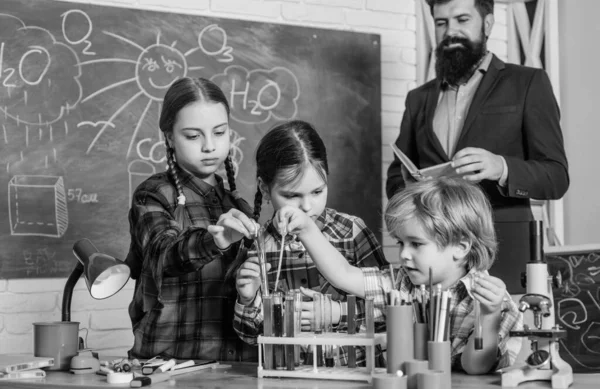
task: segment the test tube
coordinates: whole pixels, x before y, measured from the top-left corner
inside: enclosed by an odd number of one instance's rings
[[[262,296],[269,296],[268,281],[268,275],[266,269],[265,239],[266,232],[265,228],[261,226],[257,232],[256,241],[257,256],[259,261],[261,282]]]
[[[295,337],[295,294],[293,290],[289,290],[286,294],[285,299],[285,318],[284,322],[285,326],[285,336],[291,338]],[[286,364],[287,370],[295,370],[295,355],[295,345],[285,345],[285,354]]]
[[[366,338],[374,338],[374,301],[372,297],[370,297],[365,300],[365,310],[366,332]],[[367,372],[373,373],[374,369],[374,346],[366,346],[366,366]]]
[[[272,294],[273,298],[273,336],[278,337],[282,337],[284,334],[284,321],[283,300],[283,296],[281,292],[275,292]],[[274,346],[275,360],[275,369],[281,369],[285,368],[284,349],[283,345],[279,344]]]
[[[294,331],[296,335],[300,334],[302,329],[301,324],[302,302],[302,295],[300,291],[301,290],[293,289],[294,295]],[[299,366],[301,358],[301,345],[294,345],[294,352],[295,356],[294,358],[296,366]]]
[[[481,315],[480,310],[480,301],[474,298],[474,313],[475,317],[474,330],[474,345],[476,350],[480,350],[483,349],[482,328]],[[472,290],[475,286],[475,276],[471,276],[471,284]]]
[[[269,337],[273,336],[273,303],[272,296],[263,296],[263,309],[264,317],[263,322],[264,336]],[[274,362],[273,355],[273,344],[264,344],[264,363],[265,369],[271,370],[274,368],[273,363]]]
[[[348,295],[347,298],[348,309],[347,307],[348,334],[352,335],[356,334],[355,315],[356,299],[356,295]],[[356,351],[354,346],[350,345],[351,346],[347,346],[348,364],[348,368],[356,368]]]
[[[315,334],[323,334],[323,299],[321,294],[318,293],[313,296],[314,318],[314,323],[313,330]],[[323,366],[322,356],[323,358],[323,349],[322,345],[317,345],[315,355],[314,353],[314,358],[316,358],[316,366]]]
[[[332,294],[324,294],[324,321],[324,333],[330,333],[333,331],[332,320]],[[335,362],[333,354],[333,345],[328,344],[324,346],[325,362],[325,367],[335,367]]]

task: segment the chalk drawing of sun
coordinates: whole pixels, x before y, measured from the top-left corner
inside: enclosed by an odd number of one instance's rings
[[[95,97],[109,92],[113,89],[128,84],[137,85],[137,91],[106,120],[89,145],[86,152],[88,154],[92,151],[95,145],[106,130],[110,128],[116,118],[131,104],[138,98],[147,98],[143,112],[140,116],[130,141],[127,153],[128,158],[134,148],[134,143],[144,119],[154,103],[160,106],[167,89],[178,79],[187,76],[190,70],[197,70],[203,67],[189,67],[186,59],[186,55],[176,48],[176,41],[169,45],[160,42],[160,33],[157,34],[156,43],[145,48],[130,39],[108,31],[102,31],[107,35],[124,42],[139,51],[137,60],[122,58],[100,58],[81,62],[80,66],[104,62],[116,62],[129,63],[135,67],[134,77],[110,84],[86,96],[81,103],[89,101]]]
[[[221,63],[233,62],[232,48],[227,44],[227,33],[215,23],[202,29],[197,38],[198,45],[184,52],[176,48],[177,40],[170,44],[162,43],[160,30],[157,34],[155,43],[145,47],[124,36],[108,31],[102,31],[102,33],[121,42],[139,52],[136,59],[120,58],[97,58],[81,62],[80,67],[97,63],[120,63],[129,64],[135,68],[133,76],[127,79],[118,81],[98,89],[81,100],[82,104],[102,95],[109,95],[116,88],[126,85],[132,85],[136,87],[127,101],[112,112],[109,118],[93,122],[88,121],[79,123],[85,125],[91,124],[99,129],[85,152],[89,154],[106,131],[116,128],[114,122],[119,115],[126,112],[128,106],[138,99],[147,99],[142,113],[138,119],[130,139],[127,151],[127,158],[135,158],[156,164],[160,164],[166,161],[165,155],[157,150],[162,149],[164,142],[161,131],[157,129],[156,137],[151,138],[138,139],[145,118],[149,112],[160,111],[164,96],[168,88],[178,79],[188,76],[190,72],[197,71],[205,68],[196,64],[210,57]],[[243,157],[240,144],[244,139],[235,130],[231,129],[232,135],[231,154],[236,174]],[[197,55],[191,60],[194,53],[200,54],[200,59]],[[144,153],[142,149],[150,149]]]

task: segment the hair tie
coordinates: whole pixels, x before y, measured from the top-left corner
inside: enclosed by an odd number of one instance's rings
[[[186,201],[186,197],[183,195],[181,195],[177,197],[178,203],[178,205],[185,205]]]
[[[232,191],[231,192],[232,196],[236,199],[239,199],[240,197],[240,195],[237,189]]]

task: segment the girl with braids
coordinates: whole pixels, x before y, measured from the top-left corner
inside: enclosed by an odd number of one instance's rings
[[[129,215],[131,239],[131,247],[126,261],[136,282],[133,300],[128,308],[133,327],[134,343],[129,353],[131,357],[150,358],[158,355],[168,358],[256,361],[257,352],[239,340],[231,325],[236,293],[234,282],[225,282],[224,275],[244,237],[251,238],[257,224],[251,218],[251,207],[237,195],[230,155],[229,105],[222,91],[211,81],[204,79],[181,78],[166,91],[159,126],[165,137],[168,170],[151,176],[135,190]],[[230,190],[225,189],[222,178],[215,173],[224,162]]]
[[[263,200],[272,201],[275,214],[266,226],[267,235],[265,241],[269,288],[273,289],[278,279],[278,290],[285,291],[298,288],[307,296],[311,297],[317,292],[332,295],[332,320],[336,330],[347,331],[346,314],[347,310],[346,293],[324,278],[312,260],[335,256],[357,267],[379,267],[387,264],[380,245],[373,234],[361,219],[326,207],[328,188],[328,165],[325,145],[315,129],[308,123],[297,120],[278,125],[266,134],[259,143],[256,153],[257,179],[258,188],[255,198],[254,218],[258,220]],[[250,257],[239,266],[233,265],[230,272],[236,275],[236,286],[239,296],[235,306],[234,327],[240,337],[249,344],[256,344],[257,337],[262,331],[262,303],[261,294],[257,292],[260,286],[260,273],[257,257]],[[313,302],[303,302],[302,307],[302,325],[305,330],[310,329],[310,321],[313,316]],[[278,275],[279,256],[282,238],[280,231],[285,231],[283,261]],[[357,362],[364,366],[364,350],[358,349]],[[358,318],[364,317],[363,302],[357,304]],[[341,351],[338,364],[347,364],[346,355]]]

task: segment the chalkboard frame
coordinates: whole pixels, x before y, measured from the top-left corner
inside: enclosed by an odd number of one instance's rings
[[[381,149],[381,82],[380,37],[376,34],[250,21],[199,15],[46,0],[3,0],[0,4],[0,37],[4,43],[0,79],[0,98],[11,103],[0,107],[0,124],[5,125],[4,142],[0,142],[0,161],[6,168],[0,169],[0,195],[10,201],[7,208],[0,207],[0,220],[12,220],[0,224],[0,279],[59,277],[67,276],[76,262],[71,250],[74,241],[89,237],[101,251],[122,259],[128,250],[127,212],[132,191],[151,170],[162,171],[160,136],[157,132],[158,110],[148,113],[140,126],[136,119],[146,114],[146,106],[122,90],[130,85],[102,82],[125,71],[106,60],[115,57],[122,64],[132,63],[127,54],[138,49],[164,56],[164,71],[174,63],[169,54],[202,55],[201,61],[187,67],[188,75],[211,78],[225,89],[227,82],[218,77],[246,71],[247,80],[256,79],[268,88],[267,80],[275,80],[285,98],[277,99],[272,87],[265,95],[256,119],[251,107],[235,110],[242,103],[233,101],[232,128],[240,133],[233,140],[245,156],[238,168],[238,189],[251,204],[256,187],[252,159],[256,142],[267,130],[283,120],[303,119],[312,123],[321,134],[328,149],[330,170],[328,206],[361,217],[381,242],[382,233],[381,216],[382,180]],[[43,93],[29,93],[24,98],[32,107],[13,113],[22,107],[6,96],[1,84],[7,81],[7,69],[18,75],[18,65],[8,63],[14,58],[37,63],[20,76],[22,83],[43,80],[45,58],[77,58],[62,67],[63,73],[79,69],[81,74],[68,76],[80,80],[59,94],[43,94],[60,83],[49,83]],[[147,100],[156,102],[160,98],[146,81],[138,79],[130,84],[138,86]],[[159,153],[152,161],[119,160],[119,155],[142,150],[150,160],[150,153]],[[153,143],[134,143],[134,136],[148,129],[155,132]],[[10,206],[18,196],[29,204],[16,220],[16,209]],[[29,51],[14,51],[8,42],[18,30],[21,46]],[[119,130],[133,134],[130,141],[114,136]],[[60,56],[53,57],[44,50],[50,43]],[[115,183],[127,188],[114,193],[108,188]],[[273,212],[267,206],[262,213],[263,222]],[[43,98],[44,110],[35,108],[35,102]],[[275,101],[280,105],[268,111],[265,106]],[[140,53],[135,75],[143,67]],[[121,170],[109,176],[117,163]],[[30,42],[27,33],[38,34]],[[146,61],[144,70],[154,65]],[[51,148],[51,140],[61,145]],[[303,92],[294,94],[296,86]]]

